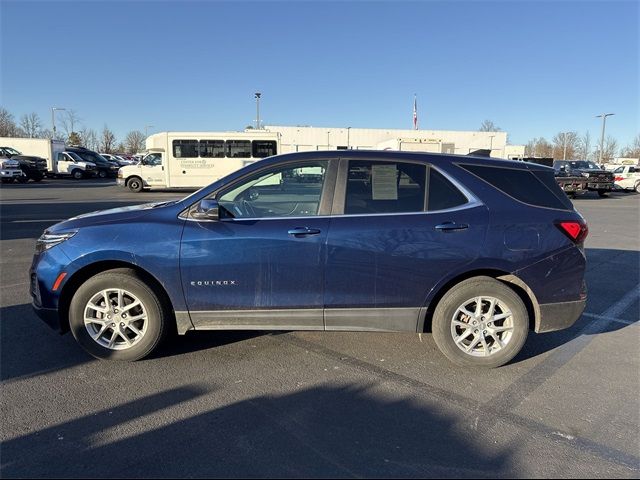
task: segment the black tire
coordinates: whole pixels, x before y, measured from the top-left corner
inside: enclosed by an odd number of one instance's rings
[[[139,360],[147,356],[157,348],[167,334],[170,317],[156,293],[130,269],[115,269],[100,273],[90,278],[78,288],[72,299],[69,310],[69,323],[72,334],[81,347],[91,355],[102,360],[134,361]],[[114,350],[101,345],[91,337],[84,323],[84,310],[90,299],[103,290],[116,288],[126,290],[138,298],[144,307],[147,314],[147,330],[137,343],[123,350]]]
[[[445,356],[451,361],[459,366],[494,368],[505,364],[515,357],[522,348],[527,338],[529,327],[529,318],[526,306],[516,292],[501,282],[490,277],[480,276],[465,280],[451,288],[439,302],[434,312],[432,326],[433,337],[436,344]],[[501,302],[512,314],[510,318],[513,328],[509,339],[505,346],[487,356],[474,356],[465,352],[455,343],[452,328],[452,323],[459,307],[479,296],[493,297]],[[493,338],[486,337],[492,349],[497,345]]]
[[[103,179],[107,177],[107,172],[103,170],[99,170],[98,173],[98,177]]]
[[[634,190],[638,193],[640,193],[640,181],[639,181],[635,183]]]
[[[138,193],[142,191],[143,189],[143,183],[140,177],[131,177],[127,180],[126,184],[129,189],[133,192]]]
[[[83,178],[84,178],[84,173],[83,171],[78,169],[75,169],[71,171],[71,175],[75,180],[79,180]]]
[[[40,173],[36,173],[30,178],[35,182],[40,182],[44,177],[44,175]]]
[[[608,196],[607,195],[609,192],[610,191],[602,190],[598,190],[598,193],[599,197],[603,198]]]
[[[16,179],[18,183],[24,184],[28,183],[29,179],[29,177],[24,175],[22,176],[16,178],[18,179]]]

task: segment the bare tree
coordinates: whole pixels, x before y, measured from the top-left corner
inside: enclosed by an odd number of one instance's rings
[[[19,129],[16,124],[13,116],[9,111],[2,107],[0,107],[0,136],[6,137],[10,137],[19,136]]]
[[[636,158],[640,158],[640,134],[637,134],[632,143],[626,147],[621,151],[621,156],[625,157]]]
[[[602,162],[607,163],[611,162],[615,157],[618,150],[618,144],[616,139],[611,136],[607,136],[603,147]]]
[[[144,150],[145,146],[145,138],[143,133],[139,131],[135,130],[129,132],[126,137],[124,142],[126,149],[126,153],[130,154],[134,154]]]
[[[554,159],[564,159],[565,144],[566,146],[566,159],[574,159],[576,156],[576,151],[578,147],[578,136],[577,132],[560,132],[555,135],[552,140],[553,144],[553,153],[552,155]]]
[[[590,158],[592,152],[591,149],[591,136],[589,131],[586,131],[578,140],[576,151],[576,159],[587,160]]]
[[[483,121],[479,129],[480,132],[496,132],[501,131],[500,127],[499,127],[492,121],[487,119]]]
[[[42,138],[51,139],[53,138],[53,135],[52,130],[44,128],[45,129],[41,129],[38,133],[38,138]]]
[[[106,153],[112,153],[116,145],[116,138],[114,133],[105,125],[102,132],[101,139],[99,147],[101,152]]]
[[[80,130],[79,134],[81,142],[81,145],[91,150],[99,150],[99,145],[97,133],[93,129],[89,129],[84,127]]]
[[[548,158],[553,157],[553,145],[548,142],[547,140],[542,137],[538,137],[540,138],[535,138],[529,141],[525,147],[525,155],[529,157]]]
[[[67,136],[70,136],[72,132],[76,132],[76,127],[80,121],[80,117],[75,109],[68,109],[62,117],[61,122],[63,129]]]
[[[42,127],[41,121],[37,113],[33,112],[29,114],[24,114],[21,118],[20,122],[20,126],[24,133],[26,137],[33,138],[38,137],[39,134]]]

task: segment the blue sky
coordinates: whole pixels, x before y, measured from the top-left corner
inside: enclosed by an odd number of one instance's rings
[[[525,143],[532,138],[569,130],[590,131],[595,142],[600,133],[599,112],[617,113],[607,121],[607,131],[626,146],[639,131],[639,1],[431,2],[167,2],[42,2],[1,0],[1,104],[17,117],[35,110],[49,128],[51,105],[76,109],[84,125],[100,130],[106,123],[121,138],[127,131],[153,125],[153,130],[237,130],[255,120],[254,91],[262,91],[261,117],[266,124],[392,128],[412,128],[413,93],[417,93],[420,128],[432,129],[473,130],[488,118],[510,133],[511,143]]]

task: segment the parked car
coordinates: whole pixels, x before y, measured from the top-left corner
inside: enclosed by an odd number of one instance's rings
[[[640,194],[640,166],[624,165],[625,166],[620,166],[613,171],[615,184],[619,188],[627,190],[634,190]]]
[[[48,324],[63,332],[69,331],[86,351],[99,359],[134,360],[148,356],[171,330],[182,334],[192,330],[333,330],[431,332],[442,353],[459,365],[493,367],[507,363],[521,350],[530,329],[541,333],[570,327],[582,313],[586,301],[584,240],[587,234],[587,224],[555,182],[553,169],[533,164],[477,157],[404,152],[352,151],[297,153],[275,156],[251,164],[182,199],[114,209],[78,216],[48,228],[38,240],[31,270],[31,293],[35,310]]]
[[[586,180],[584,189],[588,191],[596,191],[601,198],[613,190],[614,184],[614,178],[613,173],[600,168],[598,165],[591,161],[577,160],[566,161],[562,160],[557,160],[552,163],[557,176],[578,177],[582,177]]]
[[[122,157],[117,155],[111,154],[100,153],[100,155],[109,161],[118,164],[120,167],[130,165],[132,164],[132,162],[123,158]]]
[[[40,181],[47,175],[47,160],[43,158],[35,156],[23,155],[16,149],[9,147],[0,147],[0,157],[5,158],[11,158],[19,162],[19,167],[23,173],[23,176],[19,177],[18,181],[23,182],[27,182],[32,179],[35,183]]]
[[[71,147],[67,147],[66,150],[75,153],[84,160],[95,164],[98,177],[102,178],[111,177],[116,177],[120,167],[117,163],[109,161],[96,152],[82,147],[73,146]]]
[[[69,175],[77,180],[85,178],[90,178],[97,174],[97,168],[95,163],[86,161],[77,154],[71,151],[57,152],[55,167],[56,176],[65,176]]]

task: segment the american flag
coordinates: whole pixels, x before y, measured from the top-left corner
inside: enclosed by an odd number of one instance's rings
[[[413,122],[414,130],[417,130],[418,128],[417,109],[417,102],[416,95],[414,95],[413,117]]]

